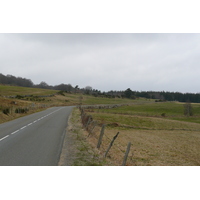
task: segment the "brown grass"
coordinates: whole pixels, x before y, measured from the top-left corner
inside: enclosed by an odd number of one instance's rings
[[[180,121],[157,117],[144,117],[140,116],[119,114],[99,113],[93,112],[88,113],[93,116],[93,119],[98,121],[99,126],[95,127],[94,132],[89,136],[88,141],[96,148],[100,131],[101,129],[100,125],[107,124],[107,125],[100,150],[102,155],[103,156],[107,149],[109,144],[119,130],[120,133],[109,153],[107,159],[112,161],[113,165],[121,165],[123,160],[124,154],[128,143],[131,142],[131,149],[128,156],[127,165],[134,166],[200,166],[200,124],[198,123]]]

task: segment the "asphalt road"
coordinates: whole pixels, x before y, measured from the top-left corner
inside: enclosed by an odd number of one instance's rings
[[[36,113],[23,117],[17,119],[6,123],[0,124],[0,166],[54,166],[58,165],[58,163],[62,147],[64,136],[66,130],[68,118],[72,110],[72,107],[54,107],[41,112]]]

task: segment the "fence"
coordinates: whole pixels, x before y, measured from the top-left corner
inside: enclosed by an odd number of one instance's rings
[[[102,106],[103,105],[99,106],[80,106],[79,108],[81,116],[81,121],[83,125],[83,127],[88,133],[87,137],[93,138],[93,143],[96,143],[96,148],[100,150],[103,155],[104,158],[111,157],[111,154],[109,154],[111,148],[115,148],[115,153],[118,155],[112,155],[112,158],[116,158],[118,161],[120,156],[121,163],[122,167],[126,165],[131,146],[131,144],[129,141],[126,149],[119,144],[115,144],[117,143],[115,142],[120,134],[120,132],[115,133],[114,137],[110,137],[112,136],[110,135],[105,134],[106,124],[101,124],[97,121],[94,120],[91,115],[87,114],[88,113],[84,110],[87,109],[100,108],[113,108],[122,105],[108,105]]]

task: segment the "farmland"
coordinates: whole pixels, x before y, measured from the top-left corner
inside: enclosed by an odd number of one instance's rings
[[[194,115],[189,117],[183,115],[184,108],[182,103],[174,102],[168,102],[158,103],[146,101],[147,102],[135,102],[135,104],[109,109],[86,109],[87,113],[92,116],[93,120],[98,121],[99,127],[97,126],[94,132],[88,139],[94,146],[97,142],[101,124],[106,124],[105,134],[102,141],[101,152],[103,155],[111,140],[119,131],[120,133],[113,146],[110,151],[107,159],[114,162],[114,165],[120,165],[128,142],[131,142],[131,150],[127,161],[127,165],[140,166],[179,166],[200,165],[200,108],[200,104],[192,104]]]

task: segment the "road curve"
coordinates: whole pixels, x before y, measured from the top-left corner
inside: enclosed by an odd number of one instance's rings
[[[58,163],[62,147],[64,136],[66,130],[68,118],[72,110],[72,105],[67,107],[56,107],[50,108],[44,111],[36,113],[23,117],[17,119],[12,121],[0,124],[0,166],[54,166],[58,165]]]

